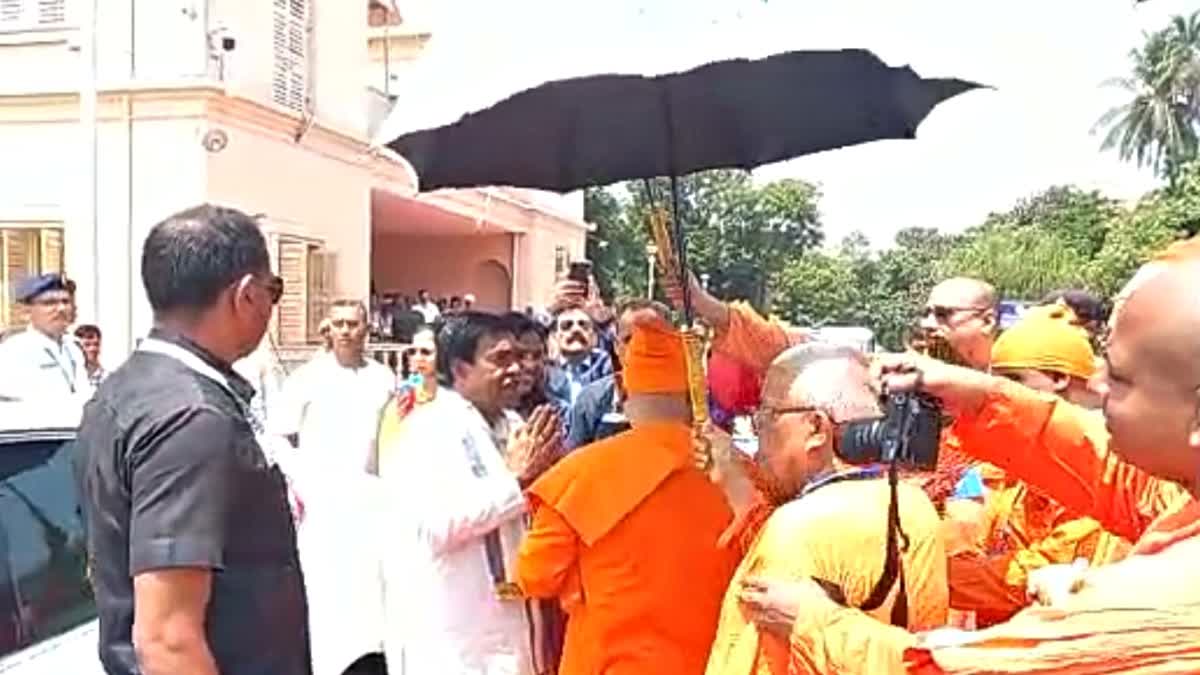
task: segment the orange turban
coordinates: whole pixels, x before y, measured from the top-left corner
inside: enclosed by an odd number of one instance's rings
[[[1065,374],[1084,379],[1092,378],[1096,368],[1096,359],[1086,333],[1082,328],[1074,324],[1076,317],[1069,307],[1059,304],[1031,308],[1018,322],[999,337],[992,349],[992,368],[997,369],[1032,369]]]
[[[631,339],[622,356],[623,368],[622,377],[625,390],[630,394],[683,394],[688,392],[685,348],[682,335],[663,322],[645,322],[634,325]]]

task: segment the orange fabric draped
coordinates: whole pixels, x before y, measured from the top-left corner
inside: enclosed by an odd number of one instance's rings
[[[1087,559],[1092,568],[1122,559],[1129,552],[1130,543],[1104,530],[1095,519],[1078,516],[1040,492],[1020,482],[1005,485],[988,496],[976,550],[951,555],[949,576],[952,609],[975,612],[978,627],[983,628],[1007,619],[1027,605],[1025,590],[1030,572],[1050,564],[1069,564],[1079,558]]]
[[[698,675],[702,670],[716,626],[720,602],[736,563],[736,551],[718,545],[733,516],[721,490],[691,464],[691,429],[683,424],[636,425],[632,430],[575,451],[535,482],[528,492],[533,513],[532,524],[518,555],[516,579],[526,594],[536,597],[557,597],[569,615],[565,647],[559,672],[563,675]]]
[[[1154,477],[1120,459],[1109,447],[1109,437],[1102,417],[1094,412],[1071,404],[1051,394],[1038,393],[1011,382],[997,379],[979,417],[959,422],[962,447],[969,448],[975,458],[993,464],[1011,476],[1046,494],[1070,511],[1093,518],[1108,531],[1131,541],[1139,540],[1153,521],[1191,498],[1179,485]]]
[[[1200,503],[1190,502],[1156,522],[1125,561],[1090,571],[1083,588],[1061,607],[1025,609],[1011,621],[977,633],[945,636],[943,646],[909,650],[910,672],[972,675],[986,673],[1050,673],[1068,675],[1099,673],[1135,673],[1141,675],[1200,672],[1200,587],[1189,575],[1200,562]]]

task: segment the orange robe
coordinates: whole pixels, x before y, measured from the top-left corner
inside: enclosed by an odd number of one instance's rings
[[[789,646],[787,641],[762,631],[747,618],[739,600],[742,581],[754,576],[785,581],[815,577],[837,584],[851,605],[864,603],[883,571],[890,491],[886,479],[835,482],[776,509],[739,567],[725,596],[720,623],[706,670],[707,675],[778,675],[837,672],[847,664],[857,663],[861,656],[854,648],[842,649],[823,644],[821,649],[802,650],[803,635],[796,640],[798,658],[789,669]],[[908,627],[918,630],[944,625],[947,611],[946,569],[938,516],[926,495],[914,486],[902,484],[899,490],[900,517],[910,545],[902,557],[908,609]],[[867,615],[869,621],[888,622],[897,596],[898,582],[887,601]]]
[[[1005,485],[988,496],[975,549],[953,555],[950,560],[951,605],[954,609],[975,612],[979,627],[986,627],[1007,619],[1027,605],[1026,590],[1029,572],[1051,564],[1069,564],[1080,557],[1087,560],[1092,568],[1118,561],[1128,553],[1130,545],[1127,541],[1104,530],[1095,519],[1077,516],[1048,497],[1020,482]]]
[[[720,547],[718,541],[733,516],[721,490],[692,464],[691,429],[683,424],[647,424],[575,451],[536,481],[528,491],[533,521],[519,552],[515,577],[523,591],[531,597],[558,598],[569,616],[560,673],[564,675],[700,675],[715,631],[720,602],[737,561],[734,550]]]
[[[803,611],[792,632],[798,668],[812,649],[854,649],[861,655],[860,668],[845,671],[872,675],[898,673],[1200,673],[1200,587],[1188,573],[1200,565],[1200,505],[1178,485],[1154,477],[1120,459],[1109,449],[1108,438],[1090,413],[1053,396],[1035,392],[998,379],[978,418],[962,421],[963,447],[1050,495],[1065,506],[1090,515],[1111,531],[1139,542],[1123,561],[1090,571],[1083,589],[1074,595],[1062,607],[1026,609],[1007,622],[979,632],[936,632],[921,637],[883,624],[856,610],[832,607]]]

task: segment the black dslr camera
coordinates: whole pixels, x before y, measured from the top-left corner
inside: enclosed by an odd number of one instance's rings
[[[899,466],[924,471],[936,469],[943,419],[942,408],[939,401],[926,395],[906,392],[888,395],[884,400],[884,417],[846,423],[843,427],[837,449],[838,456],[847,463],[858,465],[880,463],[894,463]]]

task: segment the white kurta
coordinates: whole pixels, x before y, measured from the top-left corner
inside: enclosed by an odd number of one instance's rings
[[[498,529],[507,575],[511,580],[519,544],[525,532],[525,499],[514,475],[508,470],[495,439],[505,439],[514,421],[509,417],[491,429],[477,409],[452,390],[441,389],[433,401],[413,411],[397,435],[383,483],[392,528],[388,528],[384,568],[388,632],[384,644],[390,672],[405,675],[531,675],[533,671],[529,621],[524,602],[497,599],[484,541],[487,533]]]
[[[79,406],[94,394],[86,369],[82,352],[73,336],[65,336],[59,341],[54,340],[34,328],[30,327],[5,339],[0,345],[0,399],[35,402],[50,401],[71,402]]]
[[[368,358],[361,368],[348,368],[340,365],[332,352],[320,353],[289,376],[278,399],[278,407],[272,406],[269,412],[269,426],[272,433],[284,436],[298,433],[301,452],[321,461],[331,470],[361,472],[369,470],[374,464],[375,446],[381,414],[394,389],[396,376],[383,364]]]

